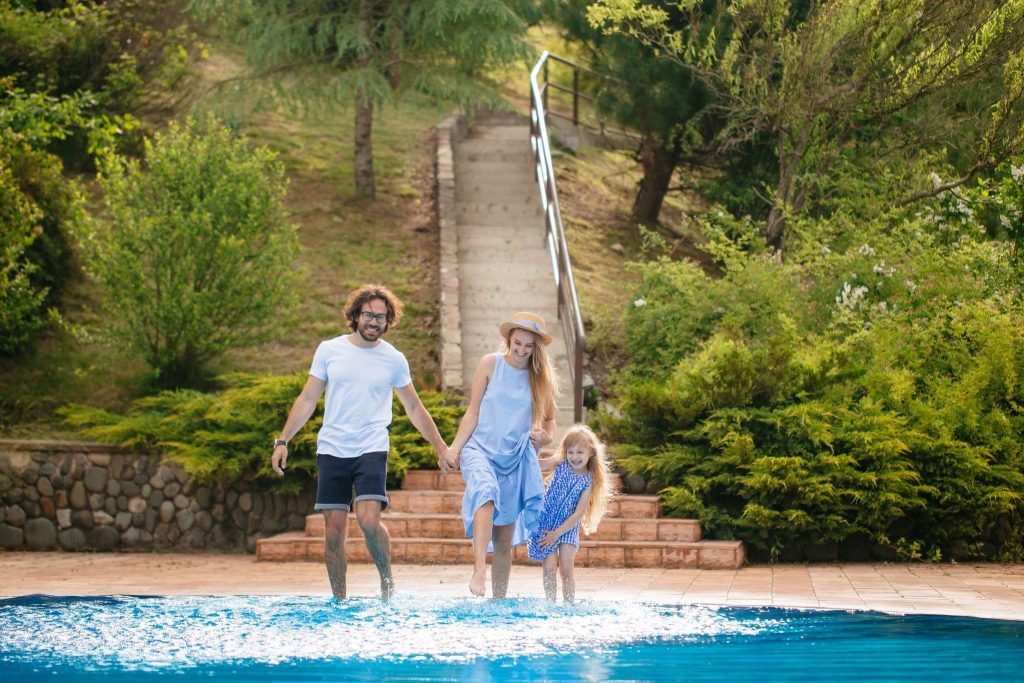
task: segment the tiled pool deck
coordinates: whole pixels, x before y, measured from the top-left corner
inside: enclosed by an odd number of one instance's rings
[[[737,570],[638,569],[577,568],[577,597],[585,599],[648,601],[721,605],[872,610],[892,613],[957,615],[1024,621],[1024,565],[969,564],[949,565],[904,564],[758,565]],[[304,562],[275,563],[257,562],[253,556],[220,554],[96,554],[0,552],[0,597],[34,594],[68,595],[147,594],[255,594],[330,595],[325,569],[322,563]],[[447,565],[395,565],[395,578],[399,591],[468,598],[469,566]],[[509,596],[538,597],[543,595],[539,567],[513,566]],[[380,586],[373,565],[355,564],[349,566],[349,596],[373,596]]]

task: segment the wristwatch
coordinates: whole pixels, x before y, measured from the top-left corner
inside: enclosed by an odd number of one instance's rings
[[[273,442],[273,447],[275,448],[282,445],[287,447],[288,443],[288,441],[283,439],[275,439]]]

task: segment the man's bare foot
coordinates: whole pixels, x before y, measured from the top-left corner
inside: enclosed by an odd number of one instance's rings
[[[381,580],[381,597],[382,601],[387,602],[393,597],[395,590],[394,580],[391,578],[385,578]]]
[[[469,584],[469,589],[472,594],[479,597],[483,597],[485,593],[486,573],[486,569],[474,570],[474,571]]]

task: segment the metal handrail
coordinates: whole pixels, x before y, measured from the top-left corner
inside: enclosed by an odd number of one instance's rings
[[[531,143],[534,152],[536,176],[546,223],[546,240],[551,258],[558,302],[558,318],[563,321],[563,330],[567,351],[569,355],[575,422],[582,422],[583,404],[583,358],[586,348],[586,337],[570,257],[560,210],[547,126],[548,59],[568,64],[574,68],[574,123],[578,123],[579,73],[582,68],[569,61],[545,51],[530,73],[531,107]],[[538,82],[538,75],[543,70],[544,88]]]

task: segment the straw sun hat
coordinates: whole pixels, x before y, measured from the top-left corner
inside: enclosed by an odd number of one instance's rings
[[[512,320],[501,323],[499,327],[500,333],[506,340],[514,329],[522,329],[532,333],[546,346],[552,343],[553,337],[545,331],[545,321],[540,317],[534,314],[527,312],[514,313]]]

